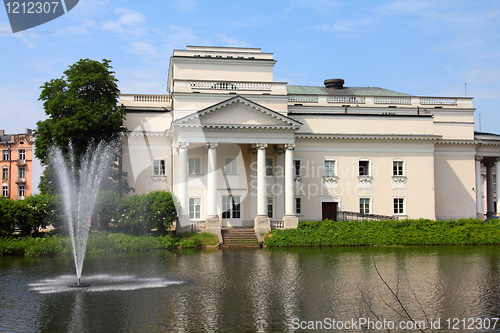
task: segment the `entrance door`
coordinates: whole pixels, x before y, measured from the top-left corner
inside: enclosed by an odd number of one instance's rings
[[[241,227],[242,225],[240,196],[222,196],[222,227]]]
[[[337,219],[337,213],[338,203],[336,202],[323,202],[322,205],[322,220],[329,220],[336,221]]]

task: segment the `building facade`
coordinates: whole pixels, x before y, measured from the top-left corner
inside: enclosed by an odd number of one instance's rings
[[[276,227],[296,227],[298,220],[338,219],[341,213],[375,214],[399,218],[455,219],[496,215],[495,172],[500,154],[500,136],[474,132],[474,109],[471,97],[440,97],[416,96],[375,87],[348,87],[342,79],[325,80],[323,86],[299,86],[273,80],[273,68],[276,62],[272,53],[264,53],[257,48],[201,47],[189,46],[184,50],[175,50],[170,60],[167,95],[120,95],[120,102],[127,110],[123,166],[129,177],[129,183],[139,194],[155,190],[171,191],[177,196],[181,228],[202,228],[214,232],[225,226],[248,226],[263,231]]]
[[[0,130],[0,150],[2,154],[0,161],[0,167],[2,174],[1,180],[2,192],[2,196],[7,197],[13,200],[21,200],[28,196],[32,193],[32,178],[33,166],[32,162],[33,150],[33,137],[31,129],[26,129],[25,133],[15,134],[5,134],[5,130]]]

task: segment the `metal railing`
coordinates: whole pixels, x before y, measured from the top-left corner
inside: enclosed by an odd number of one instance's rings
[[[365,214],[357,212],[341,211],[342,212],[337,212],[337,220],[340,221],[355,221],[372,220],[376,221],[391,220],[396,220],[397,218],[398,217],[373,214]]]

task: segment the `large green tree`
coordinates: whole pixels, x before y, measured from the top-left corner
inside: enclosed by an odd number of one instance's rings
[[[40,188],[42,192],[52,192],[51,170],[49,164],[49,148],[56,145],[62,150],[64,155],[68,156],[70,143],[71,143],[78,167],[80,159],[85,153],[89,145],[102,141],[111,142],[118,138],[122,132],[126,130],[123,126],[125,111],[118,103],[119,91],[116,79],[109,60],[103,59],[102,62],[87,59],[83,59],[68,67],[61,78],[51,80],[43,85],[39,100],[43,101],[43,106],[48,119],[37,122],[35,145],[35,155],[41,160],[43,164],[49,166],[44,174]],[[114,184],[129,189],[127,185],[123,183],[123,173],[119,170],[114,170]]]

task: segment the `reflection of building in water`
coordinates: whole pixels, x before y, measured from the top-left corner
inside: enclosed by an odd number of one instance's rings
[[[140,193],[156,190],[173,191],[179,200],[181,221],[179,229],[192,227],[218,233],[223,226],[248,226],[264,232],[273,227],[296,227],[298,219],[309,220],[336,219],[342,211],[398,217],[441,219],[490,216],[495,214],[494,177],[500,155],[500,135],[474,132],[474,106],[470,97],[439,97],[417,96],[381,88],[367,87],[352,87],[341,79],[326,80],[322,86],[299,86],[275,81],[273,77],[274,58],[272,53],[264,53],[257,48],[203,47],[188,46],[186,50],[175,50],[171,58],[168,76],[168,95],[121,95],[120,102],[127,110],[124,167],[129,176],[129,183]]]

